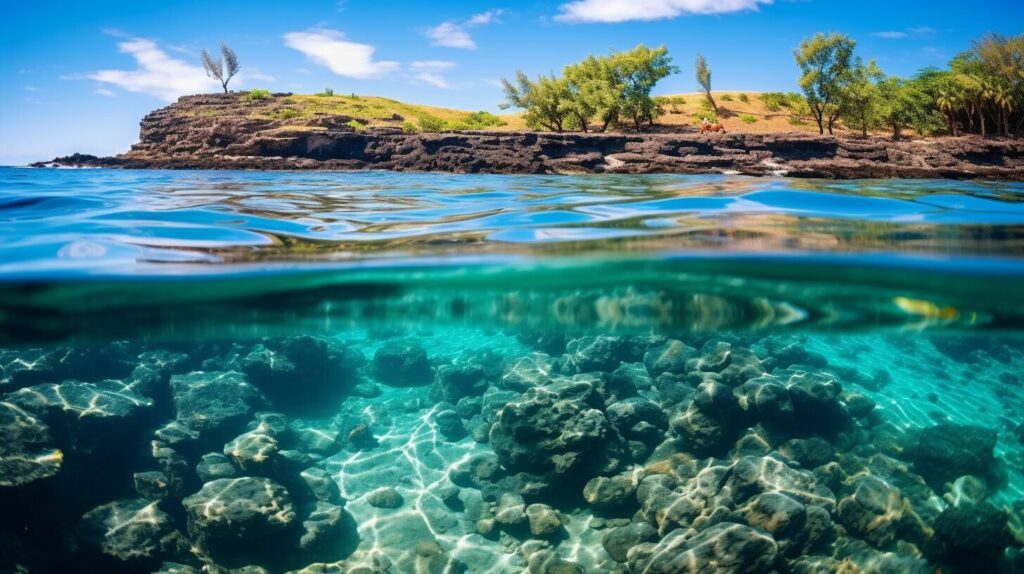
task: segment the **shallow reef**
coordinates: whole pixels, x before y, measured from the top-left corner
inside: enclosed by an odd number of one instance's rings
[[[1019,339],[989,335],[708,333],[621,335],[444,327],[431,330],[383,328],[257,340],[35,346],[0,349],[0,572],[323,573],[755,573],[1024,572],[1024,386],[1024,347]]]

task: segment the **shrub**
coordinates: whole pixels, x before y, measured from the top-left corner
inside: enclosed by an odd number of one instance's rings
[[[749,96],[745,93],[740,93],[738,97],[739,101],[743,103],[749,103],[750,101]]]
[[[418,133],[419,129],[417,125],[412,122],[407,120],[408,121],[404,121],[401,127],[404,133]]]
[[[731,102],[735,99],[729,94],[726,94],[721,96],[722,101]]]
[[[758,118],[750,114],[742,114],[740,117],[741,121],[747,124],[753,124],[758,122]]]
[[[366,126],[363,124],[355,120],[350,120],[346,125],[350,127],[357,132],[362,132],[366,131]]]
[[[250,103],[262,100],[268,100],[273,97],[270,91],[265,89],[252,89],[243,96],[243,101]]]
[[[694,123],[700,124],[705,117],[714,123],[718,123],[718,117],[709,100],[703,99],[700,104],[694,115]]]
[[[419,117],[419,125],[422,131],[427,132],[438,132],[446,130],[446,122],[440,118],[429,114],[425,114]]]
[[[350,99],[355,100],[359,100],[360,98],[358,95],[353,92],[350,96]]]
[[[334,92],[333,89],[329,88],[325,88],[323,92],[316,94],[317,96],[326,97],[330,97],[334,96]]]
[[[780,111],[782,107],[789,107],[789,100],[786,94],[779,92],[767,92],[761,95],[761,99],[765,106],[769,111],[776,112]]]
[[[286,120],[296,118],[301,116],[301,112],[299,110],[292,108],[283,108],[277,111],[277,118],[281,120]]]

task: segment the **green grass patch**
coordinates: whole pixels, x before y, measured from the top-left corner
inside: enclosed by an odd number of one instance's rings
[[[739,117],[741,121],[747,124],[753,124],[758,122],[758,118],[753,115],[749,114],[743,114]]]
[[[273,97],[270,91],[265,89],[252,89],[243,96],[243,100],[248,103],[265,100],[269,100]]]

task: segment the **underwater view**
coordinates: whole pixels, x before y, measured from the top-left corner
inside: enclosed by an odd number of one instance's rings
[[[338,173],[0,169],[0,572],[321,573],[956,573],[1024,572],[1024,184],[893,180],[832,181],[732,176],[546,176]]]

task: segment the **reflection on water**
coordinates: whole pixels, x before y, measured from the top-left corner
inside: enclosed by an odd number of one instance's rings
[[[335,260],[392,255],[544,254],[699,249],[742,251],[890,251],[1000,255],[1021,254],[1024,186],[1012,183],[866,181],[853,183],[718,176],[604,176],[598,177],[500,176],[370,173],[348,174],[232,172],[150,172],[1,169],[0,174],[0,234],[0,272],[25,274],[74,270],[130,272],[141,262],[232,262],[309,259]]]

